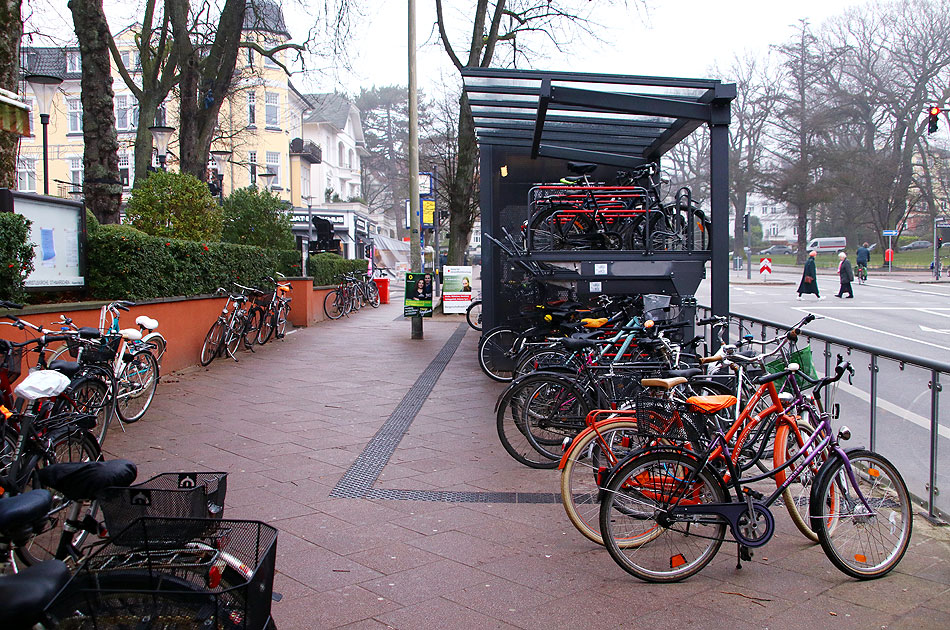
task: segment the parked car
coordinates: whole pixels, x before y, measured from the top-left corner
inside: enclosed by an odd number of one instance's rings
[[[840,251],[845,250],[847,246],[847,242],[845,237],[822,237],[812,239],[806,247],[807,251],[815,251],[819,254],[826,253],[836,253]]]
[[[910,244],[899,247],[899,251],[906,251],[920,249],[927,249],[933,247],[933,243],[929,241],[923,240],[919,240],[910,243]]]
[[[794,249],[788,246],[784,245],[773,245],[769,247],[758,252],[761,255],[791,255],[797,253]]]

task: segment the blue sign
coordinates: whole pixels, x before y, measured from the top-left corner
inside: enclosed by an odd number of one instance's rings
[[[898,230],[883,230],[882,233],[883,236],[898,236],[899,232]]]

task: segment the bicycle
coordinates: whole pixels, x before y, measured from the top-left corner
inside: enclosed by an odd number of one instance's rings
[[[200,352],[199,361],[202,366],[208,366],[217,356],[222,356],[226,353],[237,363],[236,353],[247,331],[246,304],[249,298],[244,295],[231,293],[222,288],[218,288],[213,295],[226,295],[227,299],[220,314],[207,333]]]
[[[469,327],[477,331],[482,331],[482,302],[480,298],[472,301],[466,310],[466,321]]]
[[[799,377],[816,386],[811,403],[817,413],[815,429],[799,450],[765,474],[741,478],[732,453],[728,434],[716,429],[704,450],[691,450],[682,446],[652,446],[631,453],[611,474],[605,484],[600,512],[600,528],[609,554],[625,571],[647,582],[676,582],[696,574],[712,560],[725,539],[726,527],[738,545],[739,561],[751,559],[751,550],[767,543],[775,532],[774,518],[769,508],[795,480],[811,474],[812,464],[827,454],[814,479],[809,508],[810,522],[826,555],[839,570],[860,580],[881,577],[897,566],[911,540],[912,506],[906,486],[897,469],[884,457],[865,449],[843,450],[838,443],[850,437],[850,431],[843,425],[836,435],[832,433],[831,416],[821,407],[821,389],[838,382],[845,372],[854,373],[849,364],[840,359],[833,375],[816,380],[800,372],[798,364],[790,363],[784,371],[758,378],[760,383],[772,386],[782,378],[794,383]],[[752,483],[772,477],[783,471],[787,476],[767,498],[748,486]]]
[[[286,324],[290,309],[292,286],[289,282],[280,282],[271,277],[266,277],[268,281],[275,286],[265,307],[262,321],[257,340],[257,344],[264,345],[273,335],[277,338],[283,338],[285,334]]]
[[[867,272],[867,265],[859,263],[857,266],[857,271],[856,275],[860,285],[864,285],[867,280],[868,275]]]

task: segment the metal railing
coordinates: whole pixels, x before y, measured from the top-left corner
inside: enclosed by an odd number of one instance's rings
[[[945,488],[950,488],[950,414],[950,397],[941,398],[942,382],[950,382],[950,364],[887,350],[821,333],[811,332],[804,328],[800,336],[813,346],[816,368],[826,374],[831,372],[838,354],[847,357],[856,371],[854,384],[841,384],[840,389],[846,394],[847,402],[841,403],[842,417],[847,416],[853,435],[852,444],[861,444],[855,440],[868,439],[869,449],[882,453],[894,462],[901,471],[914,498],[926,508],[928,518],[936,522],[950,522],[950,495],[940,496],[940,481]],[[763,340],[772,338],[791,329],[789,325],[731,312],[730,340],[744,334],[752,334]],[[868,425],[855,427],[850,422],[856,422],[862,407],[866,407]],[[944,462],[939,461],[939,444],[943,440]],[[865,373],[859,360],[863,355],[868,359]],[[700,305],[697,310],[709,316],[710,308]],[[925,451],[927,455],[924,466],[921,457]],[[707,329],[706,339],[713,339]],[[925,381],[929,390],[922,389]]]

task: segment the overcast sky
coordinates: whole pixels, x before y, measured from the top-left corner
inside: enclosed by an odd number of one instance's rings
[[[787,41],[799,19],[806,17],[815,28],[830,17],[842,14],[849,7],[864,4],[855,0],[799,0],[792,2],[763,2],[759,0],[647,0],[648,12],[638,9],[636,0],[627,0],[627,8],[596,0],[585,3],[579,0],[579,6],[593,8],[593,19],[605,26],[599,32],[606,44],[581,40],[570,43],[570,55],[551,50],[545,58],[536,60],[532,67],[539,69],[683,77],[721,78],[710,76],[710,69],[716,64],[726,68],[735,54],[767,55],[770,45]],[[353,72],[313,72],[291,78],[304,91],[333,91],[358,92],[361,86],[407,84],[407,2],[403,0],[357,0],[364,8],[350,45]],[[446,82],[456,82],[455,72],[438,42],[433,26],[435,19],[434,0],[417,0],[418,62],[420,86],[431,94]],[[29,0],[24,11],[35,11],[34,21],[64,38],[74,39],[66,0]],[[295,39],[302,40],[311,21],[306,0],[281,0],[289,30]],[[142,3],[126,0],[105,0],[106,12],[114,33],[135,21]],[[448,20],[456,24],[457,47],[470,35],[470,26],[464,21],[475,0],[443,0]],[[35,45],[51,45],[37,40]]]

